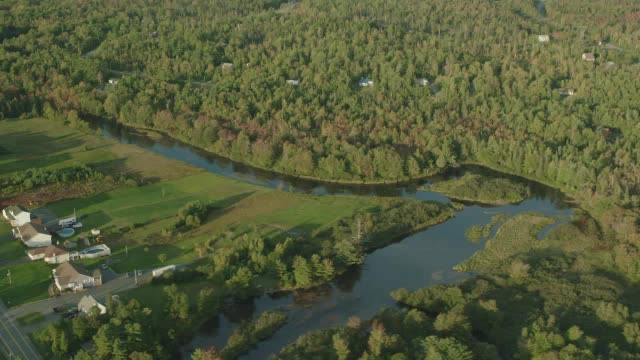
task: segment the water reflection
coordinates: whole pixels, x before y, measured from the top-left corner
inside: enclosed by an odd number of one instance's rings
[[[271,338],[259,344],[241,358],[252,359],[264,359],[308,331],[345,324],[349,317],[370,318],[382,308],[396,305],[388,293],[399,288],[416,289],[433,285],[457,282],[473,275],[452,271],[453,267],[466,259],[483,246],[483,242],[473,243],[466,240],[464,231],[472,225],[483,225],[490,222],[491,217],[499,213],[516,214],[529,211],[537,212],[559,219],[557,224],[569,221],[572,210],[561,192],[525,179],[500,173],[477,166],[467,166],[451,169],[441,175],[428,179],[434,181],[462,176],[467,171],[494,177],[505,177],[529,185],[530,197],[519,204],[500,206],[468,204],[454,218],[369,254],[362,266],[352,268],[329,284],[310,290],[260,296],[248,302],[227,306],[221,315],[206,323],[201,332],[184,350],[184,359],[189,359],[194,348],[223,347],[231,333],[242,321],[250,319],[267,310],[280,310],[286,312],[289,321]],[[223,176],[266,187],[315,194],[383,196],[391,196],[448,202],[447,198],[440,194],[420,189],[428,180],[382,185],[357,185],[331,184],[285,176],[239,164],[161,135],[150,137],[117,125],[104,123],[103,133],[122,142],[137,145],[156,153],[194,165]],[[553,227],[544,228],[545,233]]]

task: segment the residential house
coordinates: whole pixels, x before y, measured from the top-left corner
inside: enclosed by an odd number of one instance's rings
[[[560,95],[567,96],[571,96],[575,95],[575,89],[571,88],[561,88],[557,90],[559,91]]]
[[[595,55],[592,53],[583,53],[582,56],[582,60],[586,61],[591,62],[595,61]]]
[[[100,315],[106,314],[107,310],[106,306],[100,304],[93,296],[89,295],[87,296],[83,296],[81,300],[79,301],[78,306],[78,311],[88,315],[91,313],[94,308],[98,308]]]
[[[102,285],[102,276],[99,268],[92,272],[90,272],[82,266],[68,262],[64,262],[55,269],[53,271],[54,282],[58,290],[62,291],[67,290],[77,291]]]
[[[71,260],[71,254],[67,251],[54,245],[50,245],[50,246],[38,248],[31,250],[27,252],[28,256],[31,260],[37,260],[44,259],[45,262],[49,264],[59,264]]]
[[[372,80],[368,78],[361,78],[359,81],[359,86],[362,87],[366,87],[373,86],[374,84],[373,80]]]
[[[52,237],[46,227],[40,224],[27,223],[13,229],[14,238],[18,238],[28,247],[34,248],[39,247],[46,247],[52,245]]]
[[[20,226],[25,224],[31,222],[32,217],[31,213],[21,206],[17,205],[12,205],[2,210],[2,214],[5,219],[10,222],[12,226],[17,227],[15,226]]]
[[[299,85],[300,81],[299,79],[290,79],[286,80],[286,82],[288,85],[297,86]]]
[[[548,35],[538,35],[538,42],[542,43],[546,43],[550,41],[550,36]]]
[[[428,86],[429,84],[429,80],[425,78],[418,78],[416,81],[419,86]]]

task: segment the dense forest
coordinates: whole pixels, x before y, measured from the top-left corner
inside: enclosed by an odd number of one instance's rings
[[[472,4],[437,0],[425,2],[401,1],[391,6],[385,1],[358,2],[315,0],[282,4],[278,1],[111,1],[107,3],[71,0],[53,3],[5,1],[0,57],[1,113],[6,118],[28,113],[86,118],[107,117],[130,125],[157,129],[206,149],[253,165],[292,174],[344,181],[381,181],[419,177],[458,162],[476,162],[545,181],[588,199],[595,195],[624,202],[637,201],[638,184],[639,86],[635,78],[640,55],[637,50],[639,3],[629,0],[606,4],[593,1],[546,1],[546,9],[537,9],[533,0],[510,0],[499,4],[488,0],[474,0]],[[359,78],[371,78],[374,86],[358,87]],[[575,88],[574,96],[561,96],[559,88]],[[582,61],[582,53],[594,52],[595,62]],[[550,34],[549,43],[538,43],[537,34]]]
[[[458,164],[475,163],[549,184],[568,193],[587,211],[538,242],[534,235],[551,220],[539,216],[518,217],[458,270],[480,272],[480,277],[449,287],[392,293],[403,309],[384,310],[374,320],[309,334],[280,353],[281,358],[301,358],[301,354],[317,353],[319,358],[368,359],[396,358],[457,359],[488,358],[637,359],[640,351],[640,314],[637,285],[640,280],[640,81],[640,3],[636,1],[556,0],[385,1],[307,0],[292,2],[277,0],[118,0],[100,1],[78,0],[41,1],[0,0],[0,119],[41,116],[87,132],[95,122],[106,120],[158,131],[239,162],[292,175],[348,182],[391,182],[424,177]],[[223,299],[206,292],[191,294],[197,304],[189,304],[189,296],[170,285],[198,278],[220,286],[226,298],[247,298],[259,291],[253,273],[280,288],[304,288],[323,283],[348,266],[361,264],[366,251],[390,243],[389,234],[406,233],[452,216],[453,209],[428,203],[405,205],[397,204],[338,222],[328,234],[314,234],[314,241],[266,242],[253,233],[211,256],[196,270],[167,277],[165,317],[173,322],[162,327],[139,302],[110,306],[109,316],[52,325],[36,336],[51,358],[120,358],[125,359],[170,358],[194,331],[191,327],[218,310]],[[16,188],[25,184],[101,177],[86,169],[74,167],[69,174],[32,171],[2,181]],[[208,204],[191,204],[165,232],[169,236],[199,224]],[[234,354],[262,335],[249,324],[246,336],[225,352]],[[96,346],[93,355],[78,349],[91,338]],[[593,62],[584,60],[586,53],[594,54]],[[201,359],[220,355],[200,353]]]

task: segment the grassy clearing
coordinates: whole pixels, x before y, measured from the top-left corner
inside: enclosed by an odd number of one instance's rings
[[[477,174],[468,173],[457,179],[447,180],[437,182],[429,186],[428,189],[434,191],[442,193],[451,198],[463,201],[469,201],[487,204],[497,205],[514,204],[522,201],[529,196],[529,189],[525,184],[517,183],[505,178],[500,178],[488,177]]]
[[[42,168],[57,169],[67,167],[79,163],[94,166],[111,175],[124,173],[149,179],[160,180],[171,179],[203,171],[177,161],[151,153],[132,145],[121,144],[114,140],[90,134],[83,134],[54,121],[38,118],[32,119],[6,120],[0,121],[0,147],[7,151],[0,154],[0,177],[31,168]]]
[[[503,225],[497,231],[496,236],[486,242],[484,249],[478,251],[473,256],[462,263],[456,266],[456,270],[461,271],[484,270],[499,268],[513,256],[519,253],[524,253],[534,249],[547,246],[545,242],[539,240],[535,237],[544,227],[555,222],[553,218],[539,214],[531,213],[522,213],[511,218],[505,221]]]
[[[38,312],[34,312],[22,316],[18,318],[17,319],[18,323],[24,326],[30,325],[42,322],[44,320],[44,316],[42,313]]]
[[[12,307],[21,304],[47,298],[47,289],[51,283],[52,267],[41,261],[36,262],[31,262],[10,266],[0,268],[0,297],[8,307]],[[9,280],[7,276],[9,270],[11,273],[12,284],[9,284]]]

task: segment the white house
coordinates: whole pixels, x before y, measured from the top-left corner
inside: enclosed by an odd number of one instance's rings
[[[542,43],[546,43],[550,41],[550,36],[548,35],[538,35],[538,42]]]
[[[106,306],[100,304],[93,296],[89,295],[87,296],[83,296],[81,300],[79,301],[78,306],[78,311],[88,315],[91,314],[92,309],[98,307],[100,315],[105,314],[107,310]]]
[[[65,250],[51,244],[50,246],[38,248],[31,250],[27,252],[28,257],[32,260],[37,260],[44,259],[45,262],[49,264],[57,264],[65,262],[70,260],[71,254]]]
[[[591,62],[595,61],[595,55],[592,53],[583,53],[582,56],[582,60],[586,61]]]
[[[364,87],[373,86],[374,84],[373,80],[372,80],[368,78],[361,78],[359,81],[359,85],[360,87]]]
[[[12,226],[20,226],[25,224],[31,222],[32,217],[30,212],[29,212],[24,208],[18,205],[11,205],[4,209],[3,209],[2,213],[4,218],[11,223]]]
[[[116,79],[109,79],[108,82],[108,84],[113,85],[114,85],[118,84],[118,80]]]
[[[21,226],[17,227],[12,230],[15,238],[19,238],[28,247],[34,248],[39,247],[46,247],[52,244],[52,237],[45,226],[38,224],[26,223]]]
[[[299,79],[290,79],[286,80],[286,82],[288,85],[297,86],[299,85],[300,81]]]
[[[418,78],[416,81],[419,86],[428,86],[429,84],[429,80],[425,78]]]
[[[59,291],[63,291],[68,289],[74,291],[81,290],[102,285],[102,278],[100,270],[98,269],[91,273],[83,267],[79,265],[74,265],[69,262],[64,262],[55,269],[52,270],[55,284]]]
[[[232,70],[234,68],[234,64],[230,63],[222,63],[220,66],[221,69],[224,70]]]
[[[575,95],[575,89],[571,88],[561,88],[557,90],[559,91],[560,95],[567,96],[571,96]]]

